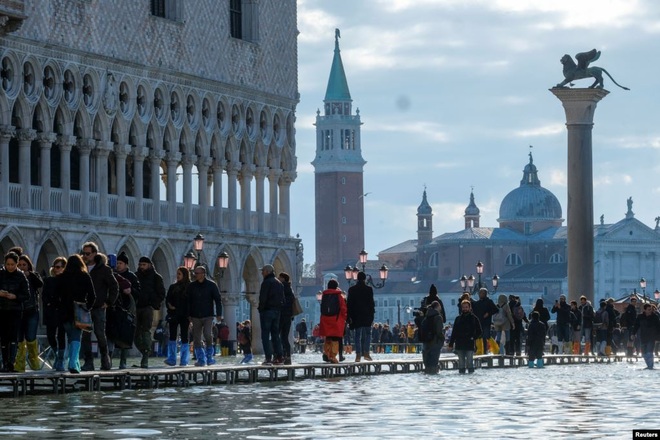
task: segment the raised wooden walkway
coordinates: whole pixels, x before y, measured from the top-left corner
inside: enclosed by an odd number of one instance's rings
[[[172,367],[143,369],[135,368],[120,370],[85,372],[74,374],[50,370],[21,373],[0,373],[0,397],[17,397],[30,395],[67,393],[81,391],[103,391],[133,389],[150,389],[166,387],[177,387],[223,385],[272,381],[286,381],[340,377],[423,372],[423,364],[421,359],[393,359],[380,359],[369,362],[345,362],[337,364],[321,363],[298,363],[291,365],[265,366],[253,364],[235,365],[219,364],[208,367]],[[582,355],[544,355],[545,365],[602,363],[623,362],[626,358],[621,355],[602,357]],[[475,356],[475,368],[508,368],[527,367],[527,359],[524,355],[519,357],[495,355]],[[453,356],[442,356],[439,364],[441,370],[454,370],[458,368],[457,358]]]

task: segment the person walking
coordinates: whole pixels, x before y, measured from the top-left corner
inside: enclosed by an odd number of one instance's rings
[[[167,321],[169,325],[169,339],[167,347],[167,357],[164,362],[168,365],[175,366],[177,361],[177,348],[178,334],[181,341],[180,362],[180,366],[187,366],[190,358],[189,331],[189,315],[187,289],[190,282],[190,272],[186,267],[182,266],[177,268],[176,277],[176,282],[169,286],[166,297]]]
[[[366,273],[359,271],[357,277],[357,283],[348,289],[347,310],[348,321],[350,329],[355,331],[355,336],[354,346],[355,354],[355,362],[360,362],[362,358],[367,361],[371,361],[370,352],[372,329],[375,313],[375,305],[373,287],[366,285]]]
[[[496,335],[495,337],[496,341],[499,345],[499,354],[507,354],[506,349],[507,343],[510,339],[510,330],[515,327],[515,323],[512,312],[509,306],[506,295],[500,294],[498,297],[497,307],[498,311],[493,317],[492,321],[494,330]]]
[[[305,318],[302,318],[300,322],[296,326],[295,328],[298,335],[298,343],[300,347],[300,353],[303,354],[306,352],[307,340],[307,334],[308,330],[307,325]]]
[[[136,319],[136,302],[140,295],[140,282],[136,274],[130,270],[128,255],[123,251],[116,257],[116,263],[115,274],[119,276],[118,282],[123,278],[125,283],[130,283],[130,288],[125,287],[119,295],[115,309],[114,317],[118,319],[127,317],[125,315],[131,315],[134,320]],[[119,369],[126,369],[128,355],[135,339],[135,321],[132,330],[117,331],[126,335],[127,341],[119,341],[121,347],[117,347],[117,341],[115,344],[120,353],[120,360]]]
[[[251,347],[252,338],[251,337],[251,321],[246,319],[243,323],[239,323],[237,327],[237,340],[240,348],[244,355],[244,357],[240,363],[243,364],[247,364],[251,362],[253,357]]]
[[[273,265],[267,264],[261,268],[263,279],[260,290],[258,310],[260,315],[261,333],[262,341],[265,357],[263,365],[280,365],[284,363],[282,346],[279,327],[280,321],[280,314],[284,301],[284,288],[282,284],[275,276]],[[275,357],[273,360],[273,353]]]
[[[19,256],[14,252],[9,251],[4,257],[4,267],[0,269],[0,343],[3,365],[2,372],[15,372],[14,366],[16,357],[17,337],[17,328],[23,303],[29,299],[29,283],[24,273],[18,269]]]
[[[632,337],[635,338],[638,331],[641,344],[642,355],[647,366],[645,369],[651,370],[654,369],[654,351],[655,341],[660,339],[660,317],[654,312],[651,304],[646,303],[643,307],[643,312],[637,316],[632,329]]]
[[[142,355],[141,361],[139,367],[144,368],[148,368],[148,363],[152,348],[152,337],[151,330],[153,322],[154,311],[159,311],[166,294],[162,276],[156,271],[150,257],[143,256],[139,259],[137,275],[140,285],[140,292],[139,297],[136,301],[136,328],[135,345]]]
[[[284,292],[284,302],[280,311],[280,319],[279,323],[280,333],[280,337],[282,345],[284,361],[284,365],[291,365],[291,345],[289,340],[292,320],[293,320],[293,304],[295,297],[291,285],[289,273],[281,272],[278,277],[279,281],[282,283]]]
[[[581,339],[584,339],[585,346],[584,349],[584,354],[588,355],[593,354],[592,349],[594,336],[593,331],[594,309],[589,300],[583,294],[580,298],[580,306],[578,307],[581,315]]]
[[[101,359],[101,370],[110,370],[111,364],[108,348],[108,342],[106,332],[106,309],[113,306],[119,294],[119,287],[112,270],[107,264],[107,257],[99,251],[97,244],[93,242],[85,242],[82,248],[83,259],[87,267],[88,272],[94,284],[95,300],[90,311],[93,323],[93,330],[96,337]],[[84,360],[83,371],[94,371],[94,360],[92,351],[91,332],[84,332],[82,336],[82,348]]]
[[[342,294],[343,292],[339,289],[337,280],[332,279],[328,281],[327,289],[322,292],[321,309],[321,315],[319,331],[320,335],[325,337],[324,348],[324,354],[330,363],[339,363],[337,356],[339,353],[339,341],[343,338],[347,316],[347,304]]]
[[[39,318],[40,290],[43,286],[43,282],[41,278],[34,270],[32,262],[26,254],[19,255],[18,267],[26,276],[28,280],[30,296],[27,300],[22,303],[22,311],[17,325],[18,333],[17,339],[18,343],[18,349],[14,369],[18,372],[25,372],[26,364],[26,358],[31,370],[36,371],[42,368],[37,338],[37,330],[39,323]]]
[[[80,373],[81,369],[79,359],[81,344],[81,336],[82,330],[75,326],[74,303],[84,304],[90,310],[96,302],[96,298],[93,281],[82,258],[79,255],[75,254],[69,257],[65,268],[61,275],[57,276],[55,290],[57,299],[60,304],[60,316],[62,323],[67,335],[69,359],[68,366],[69,372],[75,374]]]
[[[464,299],[461,303],[461,314],[455,318],[448,347],[451,351],[452,349],[458,357],[458,364],[459,374],[466,374],[466,368],[468,373],[474,373],[474,364],[473,357],[475,349],[476,341],[482,338],[483,333],[480,320],[477,316],[472,313],[472,302]]]
[[[570,306],[566,301],[566,296],[562,294],[552,308],[551,312],[557,314],[556,321],[556,327],[559,349],[559,354],[570,353],[571,337],[570,325],[571,321],[570,316]]]
[[[46,327],[46,334],[48,342],[52,351],[55,355],[55,361],[53,368],[57,371],[65,371],[64,364],[64,358],[66,346],[66,333],[60,317],[60,305],[55,293],[56,277],[62,273],[66,265],[67,261],[65,257],[59,256],[54,259],[50,271],[50,276],[45,279],[42,291],[43,322]]]
[[[531,320],[528,328],[527,341],[528,367],[533,368],[536,361],[536,367],[543,368],[544,364],[543,357],[543,352],[545,343],[546,331],[546,327],[540,320],[540,313],[537,311],[533,311],[530,316]]]
[[[479,299],[472,304],[473,312],[475,316],[479,319],[482,332],[482,342],[477,341],[477,348],[476,355],[483,354],[488,352],[488,342],[491,338],[491,332],[492,316],[497,313],[499,309],[495,304],[488,296],[488,289],[481,287],[478,291]]]
[[[427,307],[427,311],[421,325],[422,333],[424,337],[423,346],[423,361],[426,374],[437,374],[439,369],[439,359],[442,348],[444,344],[444,321],[440,313],[441,307],[439,301],[434,301]]]
[[[195,366],[215,365],[214,352],[213,323],[214,316],[220,322],[222,315],[222,305],[221,298],[217,284],[206,277],[206,270],[204,266],[200,265],[194,268],[194,280],[188,284],[186,291],[188,299],[188,310],[193,329],[193,338],[195,355],[197,360]],[[202,336],[204,339],[205,347],[202,343]]]

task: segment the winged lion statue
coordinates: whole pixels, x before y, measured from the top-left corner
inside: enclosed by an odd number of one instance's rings
[[[577,61],[577,65],[573,60],[570,55],[566,54],[560,60],[563,65],[563,74],[565,79],[554,87],[558,88],[562,88],[569,84],[573,86],[572,82],[576,80],[593,77],[596,81],[588,88],[603,88],[603,73],[605,73],[616,85],[625,90],[630,90],[629,88],[622,86],[616,82],[612,76],[603,68],[595,66],[589,67],[590,63],[599,59],[601,52],[595,49],[586,52],[582,52],[575,55]]]

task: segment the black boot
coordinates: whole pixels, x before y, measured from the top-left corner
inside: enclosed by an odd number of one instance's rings
[[[141,368],[148,368],[149,352],[150,351],[146,351],[142,352],[142,357],[140,365]]]

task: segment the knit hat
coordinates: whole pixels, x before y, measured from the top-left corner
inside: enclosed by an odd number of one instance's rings
[[[120,261],[128,265],[129,263],[128,257],[126,253],[123,251],[118,255],[117,256],[117,261]]]
[[[438,294],[436,286],[433,284],[431,284],[429,292],[430,297],[431,296],[437,296]]]
[[[145,263],[152,264],[152,262],[149,257],[145,256],[141,256],[139,260],[139,263]]]

